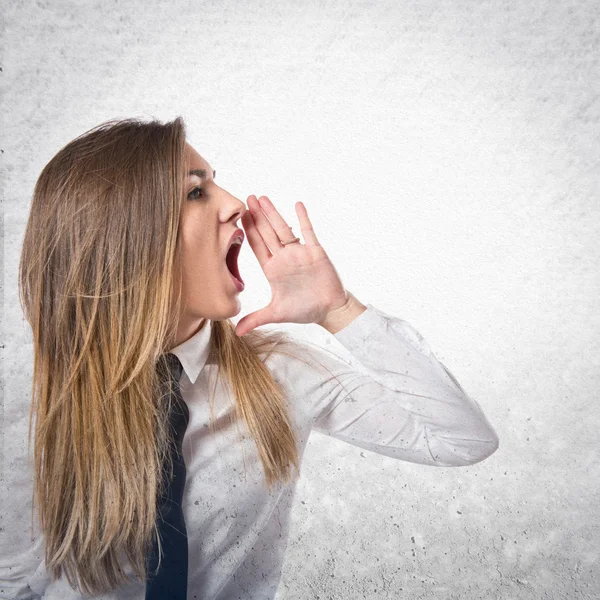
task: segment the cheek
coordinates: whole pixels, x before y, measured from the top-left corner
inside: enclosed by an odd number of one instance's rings
[[[186,284],[191,286],[198,285],[202,286],[204,281],[219,275],[224,263],[221,259],[218,249],[210,245],[211,241],[202,236],[201,234],[188,232],[183,238],[182,249],[184,278],[186,278]]]
[[[181,241],[184,264],[192,264],[202,260],[207,254],[207,236],[202,226],[202,222],[198,215],[188,214],[184,220],[181,232]]]
[[[194,293],[198,293],[202,290],[206,291],[207,283],[213,287],[215,279],[223,277],[224,260],[222,260],[217,233],[216,220],[216,215],[205,214],[199,210],[200,206],[188,206],[182,223],[181,236],[184,280],[184,286]]]

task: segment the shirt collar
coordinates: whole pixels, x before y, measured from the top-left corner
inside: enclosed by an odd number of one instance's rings
[[[191,337],[169,351],[171,353],[177,356],[181,362],[183,369],[193,385],[204,367],[208,358],[210,351],[210,342],[212,323],[211,319],[206,319],[205,323],[202,328]]]

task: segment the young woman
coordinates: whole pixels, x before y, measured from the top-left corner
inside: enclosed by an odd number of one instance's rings
[[[316,236],[303,202],[295,205],[303,240],[296,236],[267,197],[248,196],[248,207],[217,184],[214,168],[187,143],[183,119],[165,123],[132,119],[109,121],[82,134],[59,151],[44,168],[36,184],[22,248],[19,283],[23,309],[33,333],[34,365],[29,431],[35,415],[32,527],[31,538],[25,523],[8,523],[0,557],[1,590],[9,598],[194,598],[220,600],[273,598],[280,578],[294,492],[308,435],[313,429],[371,451],[405,461],[440,467],[473,465],[498,449],[498,436],[478,406],[409,323],[357,300],[344,286]],[[272,288],[271,304],[233,323],[243,285],[237,266],[238,239],[250,246]],[[361,372],[325,349],[258,326],[282,322],[319,324],[332,334],[364,367]],[[31,499],[31,487],[11,491],[11,500],[25,506]],[[168,593],[156,583],[162,575],[168,586]]]

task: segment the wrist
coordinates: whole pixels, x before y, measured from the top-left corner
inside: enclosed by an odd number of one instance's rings
[[[347,326],[366,310],[367,306],[363,304],[347,290],[348,300],[344,305],[328,312],[325,318],[317,324],[324,328],[331,333],[335,334],[343,329]]]

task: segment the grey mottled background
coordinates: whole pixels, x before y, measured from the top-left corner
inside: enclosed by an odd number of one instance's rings
[[[2,71],[2,175],[4,190],[4,305],[2,351],[4,388],[2,484],[6,491],[22,472],[29,403],[31,336],[19,308],[16,277],[19,253],[33,187],[42,168],[63,145],[88,128],[112,117],[186,118],[192,145],[217,169],[219,184],[246,202],[248,194],[267,194],[299,234],[293,202],[303,200],[321,241],[350,291],[358,298],[412,323],[479,404],[499,433],[501,447],[491,458],[467,468],[434,468],[396,461],[315,433],[309,442],[294,508],[293,526],[278,599],[591,599],[599,595],[599,439],[600,337],[599,290],[600,5],[595,1],[397,1],[127,2],[70,1],[4,2]],[[246,284],[240,317],[269,303],[270,288],[248,246],[239,262]],[[286,328],[344,353],[338,342],[320,327],[291,325]]]

